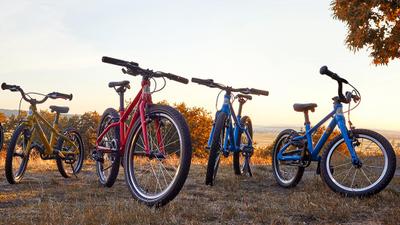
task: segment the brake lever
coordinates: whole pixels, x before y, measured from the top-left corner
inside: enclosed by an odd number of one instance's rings
[[[361,97],[360,99],[360,96],[356,95],[352,95],[352,98],[355,103],[358,103],[356,102],[360,101]]]

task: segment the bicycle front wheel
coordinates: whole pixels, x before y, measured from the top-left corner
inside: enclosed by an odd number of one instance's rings
[[[227,120],[227,114],[223,112],[220,112],[217,117],[215,123],[215,127],[210,148],[210,152],[208,161],[207,166],[206,181],[206,185],[214,185],[219,166],[223,148],[225,137],[225,131]]]
[[[31,132],[29,128],[23,124],[20,124],[16,129],[13,134],[9,145],[7,151],[5,166],[6,177],[8,182],[11,184],[19,183],[22,179],[25,173],[29,159],[29,156],[31,151],[31,147],[29,146],[31,142]]]
[[[342,136],[339,136],[332,140],[326,149],[321,160],[321,176],[325,183],[334,191],[342,194],[346,196],[356,196],[360,197],[373,195],[384,189],[390,182],[394,175],[396,167],[396,159],[394,151],[390,143],[382,135],[370,130],[358,129],[353,131],[354,139],[352,143],[357,155],[360,160],[360,164],[354,165],[352,162],[351,156]]]
[[[192,150],[189,129],[185,120],[181,114],[172,107],[161,105],[151,105],[146,111],[146,134],[150,152],[145,151],[145,139],[140,121],[137,121],[129,136],[125,149],[124,161],[125,177],[126,182],[134,198],[150,206],[161,206],[166,204],[170,201],[175,198],[183,186],[189,172],[191,160]]]

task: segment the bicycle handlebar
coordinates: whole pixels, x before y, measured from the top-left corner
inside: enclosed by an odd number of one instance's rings
[[[240,92],[245,94],[262,95],[268,96],[270,92],[263,90],[251,88],[234,88],[217,83],[215,83],[212,79],[208,79],[192,78],[191,81],[198,84],[207,86],[211,88],[217,88],[228,91],[235,92]]]
[[[19,91],[21,94],[23,99],[28,102],[32,104],[39,104],[43,103],[49,98],[55,99],[59,98],[67,100],[72,100],[73,96],[72,94],[65,94],[57,92],[53,92],[46,95],[45,96],[42,100],[37,100],[30,97],[29,94],[30,93],[26,94],[20,86],[14,85],[9,85],[5,83],[2,83],[1,88],[4,90],[9,90],[13,92]]]
[[[56,99],[60,98],[62,99],[69,100],[71,101],[73,97],[73,95],[71,94],[67,95],[69,94],[65,94],[57,92],[53,92],[47,95],[49,98]]]
[[[338,82],[338,93],[339,101],[343,103],[350,103],[351,100],[354,99],[354,101],[358,101],[360,99],[356,99],[350,92],[350,96],[347,91],[345,96],[343,93],[343,83],[348,84],[350,83],[345,79],[340,77],[340,76],[333,72],[329,70],[327,66],[322,66],[320,69],[320,74],[322,75],[326,75],[330,77]]]
[[[2,90],[9,90],[13,92],[19,91],[21,88],[19,86],[15,85],[9,85],[3,82],[1,86]]]
[[[339,82],[341,82],[347,84],[348,84],[348,81],[340,77],[340,76],[333,72],[329,70],[327,66],[322,66],[320,69],[320,74],[322,75],[326,75]]]
[[[118,59],[105,56],[102,57],[102,62],[116,65],[124,67],[128,68],[127,69],[127,70],[123,69],[123,73],[126,73],[134,76],[139,75],[145,76],[148,77],[164,77],[181,83],[188,84],[189,80],[183,77],[174,74],[161,72],[162,71],[153,72],[152,70],[140,68],[138,63],[134,62],[130,62]]]

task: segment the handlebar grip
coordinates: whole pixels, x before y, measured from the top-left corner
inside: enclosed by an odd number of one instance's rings
[[[166,77],[170,79],[184,84],[188,84],[189,82],[189,80],[183,77],[168,73],[166,76]]]
[[[102,62],[112,64],[127,67],[125,66],[129,65],[129,62],[127,61],[122,60],[118,59],[105,56],[102,57]]]
[[[269,92],[264,90],[257,89],[252,88],[251,87],[250,92],[253,94],[268,96],[269,94]]]
[[[326,75],[339,82],[344,82],[342,83],[348,84],[348,81],[342,78],[335,73],[329,70],[327,66],[322,66],[320,69],[320,74],[322,75]]]
[[[204,79],[196,78],[192,78],[191,80],[192,82],[204,85],[209,85],[215,82],[211,79]]]
[[[59,98],[67,100],[70,100],[71,101],[73,97],[73,95],[71,94],[67,95],[69,94],[65,94],[57,92],[53,92],[47,95],[50,96],[48,97],[55,99]]]
[[[20,87],[16,85],[9,85],[3,82],[1,86],[2,90],[9,90],[14,92],[19,90]]]

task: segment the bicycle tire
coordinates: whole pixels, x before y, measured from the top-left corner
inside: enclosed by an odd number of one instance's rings
[[[29,132],[30,132],[26,125],[22,124],[20,124],[14,131],[7,150],[6,157],[5,168],[5,172],[7,180],[10,184],[14,184],[19,183],[22,179],[26,171],[27,166],[31,149],[27,150],[23,149],[21,150],[27,152],[27,154],[23,156],[23,158],[18,170],[16,174],[13,171],[13,158],[16,157],[15,153],[18,143],[21,133],[24,137],[23,141],[25,145],[29,140],[30,136]],[[23,145],[22,148],[24,148]]]
[[[2,125],[0,123],[0,152],[3,148],[4,138],[4,130]]]
[[[290,179],[285,179],[282,174],[280,170],[279,159],[278,161],[277,156],[283,145],[283,141],[287,140],[293,133],[297,133],[295,130],[291,129],[285,129],[278,135],[273,145],[272,158],[273,176],[274,174],[275,179],[280,186],[286,188],[290,188],[294,187],[299,183],[302,178],[304,171],[304,167],[298,166],[293,166],[294,170],[293,175]]]
[[[240,164],[240,160],[241,156],[244,157],[242,152],[240,151],[238,152],[234,152],[233,155],[233,165],[234,171],[236,175],[242,175],[243,172]],[[243,116],[240,121],[241,125],[246,127],[252,140],[253,140],[253,131],[252,122],[249,116]],[[240,146],[242,142],[242,138],[243,132],[240,132],[239,137],[238,135],[239,141],[238,140],[239,146]],[[246,136],[246,139],[248,142],[247,138]]]
[[[119,150],[120,133],[119,126],[115,126],[117,127],[110,129],[111,132],[107,138],[112,138],[110,139],[116,140],[116,146],[114,146],[117,150],[113,153],[107,153],[107,159],[109,158],[111,162],[110,173],[109,171],[108,177],[104,172],[104,162],[96,161],[96,172],[99,178],[99,182],[106,187],[112,187],[116,180],[118,176],[121,157]],[[120,117],[117,111],[113,108],[109,108],[104,111],[102,116],[100,121],[101,121],[98,129],[97,136],[99,136],[107,126],[114,122],[118,121]],[[100,144],[105,143],[101,141]]]
[[[83,142],[81,136],[77,130],[73,128],[67,128],[63,133],[65,136],[70,137],[73,135],[75,141],[78,146],[80,152],[75,162],[78,164],[72,164],[64,165],[64,159],[57,155],[56,158],[56,162],[58,170],[63,177],[65,178],[69,178],[74,175],[78,174],[81,170],[83,166],[83,162],[85,154]],[[63,150],[63,146],[65,142],[64,138],[59,137],[57,142],[56,149],[61,150],[59,151]],[[72,165],[71,171],[68,171],[65,167],[65,166],[69,166],[67,165]]]
[[[334,151],[340,151],[340,144],[344,143],[344,138],[340,135],[334,138],[327,146],[322,156],[321,163],[321,177],[330,189],[345,196],[352,197],[367,197],[378,193],[382,190],[389,184],[393,177],[396,169],[396,157],[392,146],[387,139],[378,133],[370,130],[362,129],[357,129],[353,131],[353,135],[358,139],[365,139],[371,141],[365,150],[357,152],[357,154],[363,163],[360,168],[354,167],[351,162],[351,157],[346,161],[350,161],[350,167],[346,175],[347,166],[344,171],[345,177],[339,182],[337,176],[335,179],[334,175],[340,175],[338,171],[338,166],[334,167],[331,163],[333,159]],[[367,170],[368,166],[367,162],[371,161],[371,158],[376,160],[378,155],[371,152],[373,149],[377,149],[370,145],[373,143],[383,152],[384,164],[382,172],[373,184],[370,178],[372,177],[370,171]],[[361,177],[365,176],[371,185],[363,188],[358,187],[358,184],[363,184],[357,180],[357,184],[354,183],[358,170],[360,170]],[[354,173],[350,188],[345,186],[345,179],[352,170],[354,168]],[[367,160],[361,159],[364,157],[372,157]],[[354,184],[356,188],[352,188]],[[363,147],[363,143],[360,146]],[[361,154],[365,152],[365,155]],[[338,154],[344,154],[343,152]],[[343,158],[347,158],[344,155]],[[378,167],[375,164],[374,167]],[[348,151],[346,145],[346,150]]]
[[[157,120],[160,124],[156,131],[161,129],[160,123],[163,126],[168,126],[164,124],[171,122],[171,127],[175,127],[178,137],[179,137],[180,149],[179,153],[175,151],[171,152],[174,156],[179,156],[179,165],[174,176],[171,176],[172,180],[167,186],[165,190],[159,190],[162,192],[155,194],[148,194],[142,187],[138,177],[135,176],[135,157],[142,156],[139,160],[159,160],[157,162],[160,167],[163,162],[157,158],[151,159],[144,155],[144,148],[140,145],[139,141],[142,134],[142,128],[139,120],[135,122],[135,124],[129,135],[127,143],[125,147],[124,162],[125,180],[132,195],[136,200],[149,206],[154,206],[159,207],[165,205],[176,197],[182,188],[187,178],[190,168],[192,153],[192,148],[189,129],[185,119],[177,110],[169,106],[161,105],[148,105],[146,112],[146,126]],[[169,152],[169,150],[165,148],[170,144],[164,145],[164,152]],[[162,140],[167,139],[167,132],[165,132]],[[158,121],[164,117],[165,121]],[[147,128],[148,133],[152,131]],[[167,160],[170,156],[163,158]],[[151,133],[147,135],[151,137]],[[136,164],[136,168],[140,167]],[[168,122],[166,118],[171,121]],[[155,139],[153,143],[155,145]]]
[[[211,144],[209,157],[208,159],[206,177],[205,184],[208,185],[213,186],[215,181],[216,176],[219,165],[219,159],[218,161],[216,160],[220,158],[221,152],[221,146],[223,146],[224,141],[224,137],[222,136],[221,138],[221,134],[223,134],[225,129],[225,125],[227,120],[227,114],[223,112],[220,112],[217,117],[216,119],[214,131]]]

